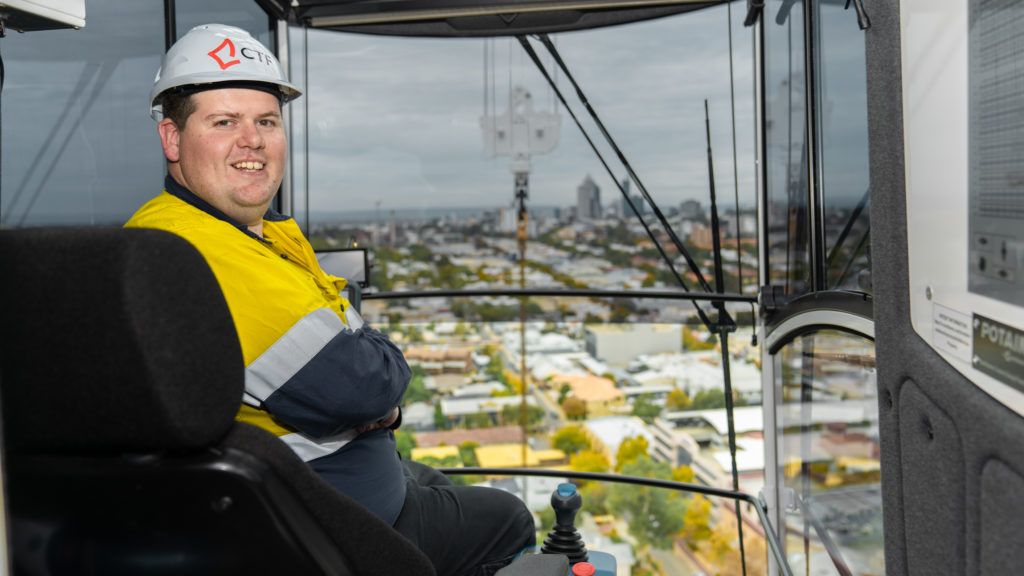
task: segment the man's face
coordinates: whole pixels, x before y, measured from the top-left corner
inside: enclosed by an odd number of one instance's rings
[[[281,182],[285,168],[286,142],[278,99],[273,94],[253,89],[230,88],[202,91],[191,96],[197,108],[182,128],[167,119],[161,121],[158,128],[171,175],[181,184],[241,224],[252,226],[260,222]]]

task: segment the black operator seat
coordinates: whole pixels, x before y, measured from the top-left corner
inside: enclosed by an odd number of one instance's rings
[[[326,484],[284,444],[265,431],[233,420],[242,396],[244,367],[238,340],[227,306],[213,275],[200,254],[185,240],[164,231],[114,228],[73,228],[0,231],[0,296],[4,305],[0,354],[0,380],[11,551],[14,574],[173,574],[434,575],[426,556],[372,513]]]

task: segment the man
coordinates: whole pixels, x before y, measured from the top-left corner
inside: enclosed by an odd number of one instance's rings
[[[400,422],[400,404],[411,374],[400,350],[380,333],[366,325],[339,293],[346,281],[323,273],[313,251],[294,221],[269,208],[285,171],[286,143],[281,104],[302,95],[286,80],[275,56],[243,30],[211,23],[191,30],[166,53],[151,95],[151,109],[168,167],[164,192],[140,208],[125,226],[167,229],[187,239],[205,256],[220,284],[236,324],[246,365],[245,392],[238,418],[275,433],[329,483],[354,498],[419,546],[431,559],[440,576],[490,574],[535,541],[533,518],[519,499],[500,490],[452,486],[443,475],[427,467],[399,460],[393,430]]]

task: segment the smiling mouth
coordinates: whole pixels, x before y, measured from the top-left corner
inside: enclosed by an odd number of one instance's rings
[[[231,165],[236,169],[247,172],[255,172],[262,171],[264,167],[264,163],[256,161],[246,161],[240,162]]]

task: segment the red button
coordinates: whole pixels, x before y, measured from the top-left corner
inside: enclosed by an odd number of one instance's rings
[[[588,562],[580,562],[572,565],[572,576],[592,576],[596,573],[596,568]]]

